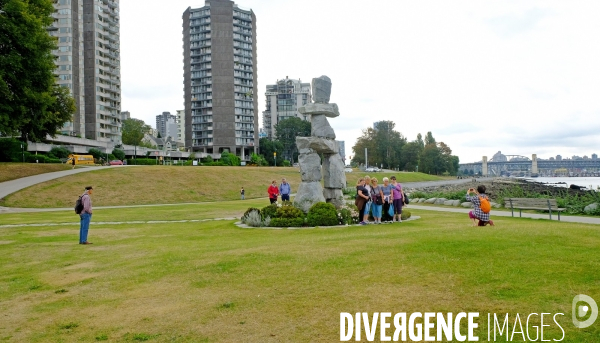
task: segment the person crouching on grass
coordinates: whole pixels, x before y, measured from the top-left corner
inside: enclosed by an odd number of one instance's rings
[[[473,211],[469,211],[469,216],[473,223],[473,226],[475,226],[475,222],[478,221],[477,226],[485,226],[489,224],[490,226],[494,226],[493,220],[490,220],[490,213],[489,209],[485,210],[481,208],[482,199],[487,200],[489,206],[489,197],[485,194],[486,188],[484,185],[479,185],[476,190],[473,188],[467,189],[466,200],[473,203]],[[475,195],[470,195],[473,193]]]

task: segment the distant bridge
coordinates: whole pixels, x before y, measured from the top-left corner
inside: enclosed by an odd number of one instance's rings
[[[540,161],[534,153],[531,158],[519,155],[504,155],[497,153],[493,158],[488,161],[487,156],[483,156],[482,160],[478,162],[459,164],[459,170],[468,173],[472,170],[475,173],[492,176],[510,175],[521,176],[600,176],[600,159],[596,158],[588,159],[541,160]]]

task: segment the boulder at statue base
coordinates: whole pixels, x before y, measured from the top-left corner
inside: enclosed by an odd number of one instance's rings
[[[323,195],[323,189],[320,182],[308,182],[304,181],[300,183],[293,203],[295,207],[300,208],[303,212],[307,213],[312,205],[318,202],[325,202],[326,200]]]

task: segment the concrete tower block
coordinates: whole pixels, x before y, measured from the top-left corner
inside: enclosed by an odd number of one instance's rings
[[[487,161],[488,163],[487,156],[483,156],[482,161],[482,176],[487,176],[488,174],[488,166]]]

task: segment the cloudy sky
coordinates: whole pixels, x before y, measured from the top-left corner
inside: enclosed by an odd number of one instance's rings
[[[351,148],[364,129],[379,120],[393,120],[397,130],[410,140],[414,140],[417,134],[431,131],[436,139],[449,145],[462,162],[472,162],[500,151],[505,154],[532,156],[534,152],[540,157],[600,154],[600,1],[486,1],[314,0],[236,0],[239,6],[252,9],[257,17],[259,122],[262,127],[265,86],[287,76],[309,82],[314,77],[327,74],[333,81],[331,101],[339,105],[341,116],[330,121],[339,139],[346,141],[346,155],[353,155]],[[195,8],[204,6],[204,0],[121,0],[121,51],[122,109],[154,126],[156,114],[183,109],[182,14],[188,6]]]

